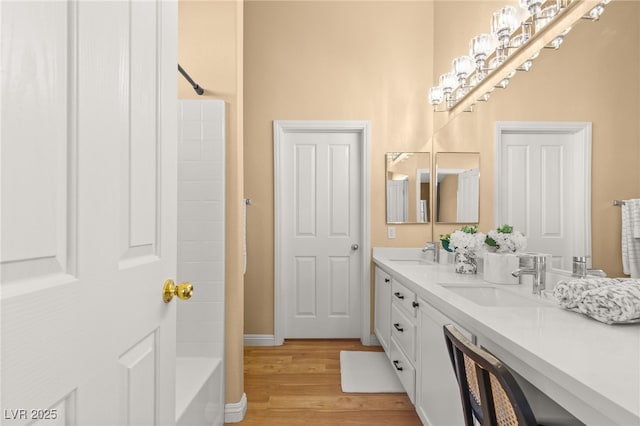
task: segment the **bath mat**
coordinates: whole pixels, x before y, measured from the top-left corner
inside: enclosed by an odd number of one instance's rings
[[[388,358],[384,352],[352,351],[340,351],[340,358],[341,382],[342,391],[346,393],[395,393],[404,392],[404,389],[391,364]]]

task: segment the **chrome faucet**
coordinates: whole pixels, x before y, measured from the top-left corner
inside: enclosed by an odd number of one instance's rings
[[[512,276],[520,278],[519,279],[520,284],[522,284],[522,275],[532,275],[533,279],[533,287],[532,292],[536,295],[540,295],[542,290],[544,290],[546,286],[546,255],[542,254],[535,254],[531,253],[529,254],[523,254],[519,255],[519,269],[512,272]]]
[[[573,256],[572,267],[572,277],[584,278],[588,275],[592,275],[600,277],[606,277],[606,273],[600,269],[593,269],[587,268],[587,258],[590,256]]]
[[[423,254],[429,251],[433,251],[433,259],[434,263],[438,263],[439,261],[439,243],[437,242],[426,242],[424,247],[422,250]]]

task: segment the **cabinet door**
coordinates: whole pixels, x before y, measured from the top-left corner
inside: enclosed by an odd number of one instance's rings
[[[374,322],[374,331],[385,352],[389,353],[389,348],[391,333],[391,276],[378,267],[375,267],[375,299]]]
[[[416,385],[416,407],[419,415],[424,424],[433,426],[460,425],[464,424],[462,406],[458,386],[446,347],[443,326],[454,322],[423,300],[420,300],[420,306],[418,312],[418,359]],[[461,332],[471,339],[470,333],[455,324]]]

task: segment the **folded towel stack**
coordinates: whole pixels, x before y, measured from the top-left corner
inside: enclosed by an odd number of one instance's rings
[[[640,319],[640,282],[633,280],[628,280],[610,286],[602,287],[586,291],[581,296],[578,301],[578,310],[583,313],[593,318],[605,323],[618,322],[628,322],[634,320]]]
[[[597,278],[560,281],[554,290],[554,294],[560,306],[580,312],[602,322],[609,323],[621,323],[640,320],[640,280],[632,279]]]
[[[622,279],[610,278],[605,278],[596,277],[592,278],[585,278],[566,280],[560,280],[554,288],[554,295],[560,306],[569,309],[573,309],[577,307],[577,302],[581,295],[586,291],[601,287],[619,283]]]

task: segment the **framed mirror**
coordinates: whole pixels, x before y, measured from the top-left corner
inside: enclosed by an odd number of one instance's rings
[[[431,187],[431,157],[429,152],[388,152],[386,156],[386,223],[391,224],[414,223],[428,223],[430,219],[430,208],[429,204]]]
[[[435,205],[434,214],[436,223],[479,223],[479,204],[480,154],[476,152],[441,152],[436,154]]]

